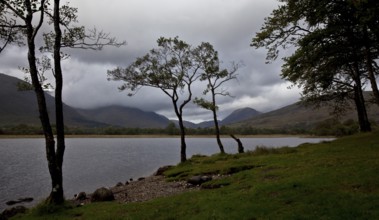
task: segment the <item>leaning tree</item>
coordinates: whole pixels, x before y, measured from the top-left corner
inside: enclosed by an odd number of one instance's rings
[[[210,43],[203,43],[194,50],[196,60],[200,63],[201,69],[201,75],[200,80],[206,82],[206,88],[203,92],[204,96],[210,93],[211,97],[211,102],[203,98],[195,98],[194,103],[205,109],[212,111],[215,129],[217,143],[219,147],[221,153],[225,153],[224,147],[221,141],[220,134],[220,129],[217,114],[218,107],[216,101],[216,96],[230,96],[230,93],[226,90],[222,88],[222,85],[228,81],[236,79],[239,65],[234,63],[231,70],[221,69],[220,62],[217,52]]]
[[[183,109],[192,99],[193,94],[192,89],[193,83],[200,77],[199,72],[201,65],[194,59],[193,52],[193,48],[188,44],[177,37],[173,38],[166,38],[162,37],[157,40],[158,45],[158,49],[152,49],[149,53],[142,57],[138,58],[126,68],[117,68],[113,70],[108,70],[108,80],[123,81],[123,85],[118,89],[133,91],[128,95],[134,95],[137,90],[141,87],[151,87],[160,89],[166,95],[170,97],[174,110],[179,122],[181,141],[181,147],[180,156],[181,162],[186,161],[186,142],[185,140],[186,132],[183,119]]]
[[[367,28],[371,21],[377,19],[367,16],[364,20],[362,10],[367,12],[379,6],[373,1],[347,1],[305,0],[301,1],[289,0],[284,0],[278,9],[274,10],[270,17],[266,18],[265,23],[252,42],[252,46],[257,48],[264,47],[268,49],[267,57],[269,61],[276,59],[281,48],[292,46],[296,48],[295,52],[288,57],[284,58],[282,77],[303,88],[302,100],[311,103],[332,103],[336,107],[340,107],[340,103],[346,103],[351,96],[355,103],[361,131],[371,131],[367,115],[363,90],[368,78],[372,78],[376,67],[375,61],[378,57],[376,42],[377,36],[373,29]],[[363,6],[363,2],[371,2],[370,7]],[[373,91],[377,83],[371,80]]]
[[[28,59],[29,67],[24,69],[30,76],[32,87],[36,94],[40,120],[44,134],[45,140],[46,154],[52,186],[51,193],[46,202],[53,204],[61,204],[64,202],[63,179],[62,168],[65,148],[64,135],[64,124],[62,94],[63,82],[63,75],[61,65],[61,61],[62,57],[67,57],[67,54],[62,53],[61,48],[66,47],[76,48],[74,47],[85,48],[100,49],[105,45],[121,46],[125,42],[117,43],[115,39],[110,37],[102,32],[87,32],[83,26],[76,27],[71,25],[76,22],[77,9],[69,6],[68,4],[60,6],[60,0],[54,0],[52,8],[50,0],[0,0],[0,39],[3,43],[2,49],[10,43],[17,43],[21,46],[24,38],[28,49]],[[47,108],[43,82],[45,78],[41,72],[51,68],[53,66],[52,70],[55,80],[55,107],[56,117],[57,145],[55,142],[54,135]],[[51,65],[49,59],[39,59],[36,54],[37,42],[37,38],[43,34],[44,44],[40,46],[41,52],[52,52],[54,65]],[[41,27],[46,24],[53,24],[54,30],[49,33],[41,33]],[[41,63],[42,67],[38,66]]]

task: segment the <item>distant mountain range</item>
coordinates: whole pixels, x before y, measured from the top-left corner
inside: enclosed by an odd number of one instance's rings
[[[258,128],[277,129],[295,128],[299,128],[308,129],[313,127],[317,124],[328,119],[334,118],[336,116],[331,115],[332,109],[327,106],[323,106],[319,108],[312,107],[303,105],[298,102],[291,105],[286,106],[279,109],[258,115],[252,117],[246,120],[236,123],[231,126],[236,127],[246,126]],[[367,108],[369,120],[374,122],[379,123],[379,108],[377,104],[372,104]],[[349,110],[347,110],[345,114],[339,117],[339,120],[342,122],[350,120],[358,121],[356,112],[352,104]],[[365,95],[369,96],[372,95],[366,92]]]
[[[114,105],[90,109],[77,109],[64,104],[64,110],[65,122],[67,126],[76,127],[104,127],[111,126],[131,128],[164,128],[168,126],[170,122],[168,118],[153,112],[148,112],[135,108]],[[327,108],[316,109],[296,103],[267,113],[259,112],[252,108],[247,108],[237,109],[224,119],[219,122],[221,126],[226,125],[235,127],[242,126],[248,126],[260,128],[282,128],[294,126],[309,127],[315,124],[331,117]],[[40,125],[38,110],[34,91],[19,91],[17,84],[22,80],[4,74],[0,74],[0,80],[1,84],[0,89],[0,127],[23,124],[36,125]],[[185,122],[185,126],[189,128],[200,128],[213,127],[215,123],[211,120],[197,124],[190,122]],[[55,114],[54,111],[54,98],[46,92],[46,98],[52,123],[54,123]],[[370,119],[378,121],[379,117],[379,109],[375,104],[369,110]],[[345,120],[350,118],[356,120],[356,115],[355,111],[351,110],[341,119]]]
[[[64,105],[64,117],[66,126],[81,127],[96,127],[117,126],[121,127],[156,128],[163,128],[169,124],[169,120],[163,116],[157,114],[153,112],[145,112],[140,109],[117,106],[110,106],[93,109],[76,109],[68,105]],[[0,126],[24,124],[31,125],[39,125],[40,123],[37,103],[34,91],[20,91],[18,85],[22,80],[4,74],[0,74],[0,80],[1,84],[0,89],[0,101],[1,105],[0,110]],[[53,124],[55,123],[55,111],[54,98],[47,93],[45,93],[50,119]]]
[[[19,91],[18,84],[22,81],[14,77],[9,76],[4,74],[0,74],[0,83],[1,81],[0,90],[0,126],[23,124],[33,125],[40,124],[37,104],[36,97],[33,91]],[[92,121],[85,118],[75,109],[67,105],[64,105],[65,122],[71,126],[96,126],[100,125],[98,122]],[[55,123],[55,117],[54,98],[50,95],[46,93],[46,100],[48,108],[49,114],[51,115],[50,119],[52,123]]]
[[[222,120],[218,122],[220,126],[233,124],[239,122],[244,121],[255,116],[262,114],[262,113],[252,108],[241,108],[243,109],[238,109],[234,111],[229,115],[225,118]],[[189,128],[203,128],[212,127],[214,126],[214,122],[215,121],[211,120],[209,121],[205,121],[197,124],[190,122],[185,122],[185,126]],[[177,124],[177,121],[174,122]]]
[[[95,120],[95,121],[110,125],[129,128],[166,128],[170,121],[165,117],[161,115],[157,114],[153,112],[146,112],[136,108],[125,107],[121,106],[109,106],[92,109],[81,109],[77,111],[89,120]]]

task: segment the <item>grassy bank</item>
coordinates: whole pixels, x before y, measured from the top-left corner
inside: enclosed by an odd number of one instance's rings
[[[192,175],[220,173],[226,177],[206,183],[205,187],[215,189],[205,189],[167,198],[162,198],[143,203],[119,204],[115,202],[103,203],[96,203],[77,208],[63,209],[50,214],[44,209],[35,209],[26,215],[17,217],[16,219],[139,219],[379,219],[379,132],[371,134],[364,134],[343,138],[332,142],[317,144],[304,144],[296,148],[285,148],[273,150],[259,149],[255,152],[238,155],[217,155],[210,157],[197,156],[185,163],[177,166],[165,173],[170,180],[185,179]]]

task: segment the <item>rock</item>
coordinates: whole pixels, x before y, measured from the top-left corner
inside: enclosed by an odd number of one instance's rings
[[[11,201],[7,201],[6,204],[6,205],[11,206],[16,204],[20,202],[12,200]]]
[[[210,176],[194,176],[192,177],[187,180],[187,183],[194,185],[200,185],[205,182],[212,180],[212,177]]]
[[[17,206],[12,208],[6,209],[1,213],[0,218],[2,220],[4,219],[5,220],[10,218],[18,214],[22,213],[26,213],[27,209],[26,207],[22,206]]]
[[[6,205],[10,206],[20,203],[28,202],[32,202],[34,199],[30,197],[25,197],[27,198],[20,198],[16,201],[13,200],[9,201],[6,202]]]
[[[162,176],[164,172],[171,168],[172,167],[174,166],[168,165],[168,166],[164,166],[159,168],[158,169],[154,174],[154,176]]]
[[[87,196],[85,192],[80,192],[79,194],[75,196],[75,200],[82,201],[82,200],[86,200],[87,198]]]
[[[115,198],[113,192],[111,190],[104,187],[98,189],[92,194],[91,198],[91,202],[98,202],[107,201],[111,201],[115,200]]]
[[[145,179],[145,177],[142,177],[138,178],[138,181],[141,181]]]
[[[120,187],[124,185],[123,183],[119,182],[116,184],[116,187]]]

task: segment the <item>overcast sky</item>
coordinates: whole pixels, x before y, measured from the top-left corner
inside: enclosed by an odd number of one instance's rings
[[[219,53],[221,59],[226,68],[231,61],[243,62],[244,66],[238,70],[238,80],[225,84],[224,89],[228,90],[234,97],[218,97],[220,119],[238,108],[249,107],[265,112],[293,103],[299,99],[299,90],[287,88],[290,84],[280,78],[281,60],[265,65],[266,50],[257,50],[249,46],[252,38],[260,29],[265,19],[278,5],[278,0],[111,0],[107,1],[95,0],[71,1],[71,6],[78,7],[79,23],[90,28],[96,27],[110,33],[121,41],[126,41],[127,45],[120,48],[106,48],[101,51],[69,51],[71,58],[63,62],[64,78],[64,102],[69,105],[81,108],[91,108],[113,104],[140,108],[146,111],[153,111],[175,120],[175,115],[169,98],[158,89],[148,88],[143,88],[133,97],[128,97],[126,92],[120,92],[117,88],[122,83],[107,81],[106,71],[118,67],[125,67],[137,58],[146,54],[149,50],[157,47],[156,40],[160,37],[177,37],[196,47],[200,42],[210,42]],[[25,48],[9,47],[0,54],[0,72],[22,78],[23,74],[17,67],[26,65],[26,52]],[[211,119],[211,112],[200,109],[194,105],[190,105],[185,110],[185,119],[197,122]],[[195,86],[196,93],[200,95],[203,88],[199,85]]]

